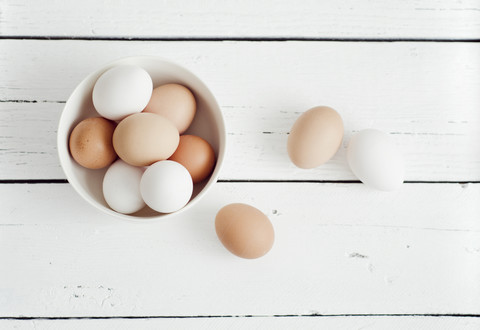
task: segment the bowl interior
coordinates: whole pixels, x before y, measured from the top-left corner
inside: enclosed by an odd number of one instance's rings
[[[60,119],[57,137],[58,151],[61,165],[69,182],[80,195],[91,204],[107,213],[128,220],[143,220],[165,218],[175,215],[190,207],[198,201],[216,181],[224,158],[226,138],[225,126],[223,116],[214,96],[202,81],[189,71],[169,61],[157,57],[143,56],[126,58],[112,62],[86,77],[75,89],[66,103]],[[107,168],[96,170],[86,169],[76,163],[70,155],[68,144],[70,133],[77,124],[84,119],[91,117],[99,116],[94,107],[91,96],[95,82],[102,73],[114,66],[124,64],[130,64],[139,66],[146,70],[152,78],[154,88],[167,83],[179,83],[189,88],[195,96],[197,104],[197,111],[194,119],[190,127],[184,134],[193,134],[201,137],[210,143],[215,152],[217,158],[215,168],[210,177],[202,182],[194,185],[193,195],[188,204],[180,210],[173,213],[165,214],[159,213],[147,207],[136,213],[127,215],[116,212],[109,208],[103,196],[102,187],[103,178]]]

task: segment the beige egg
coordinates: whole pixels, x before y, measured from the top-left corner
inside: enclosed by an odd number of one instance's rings
[[[218,238],[227,249],[232,253],[242,258],[251,259],[258,258],[266,254],[272,248],[274,241],[274,228],[266,215],[256,208],[247,204],[235,203],[226,206],[219,210],[215,219],[215,227]]]
[[[332,158],[339,148],[342,142],[344,129],[342,120],[340,116],[334,109],[324,106],[320,106],[311,109],[302,114],[295,122],[288,137],[287,146],[288,155],[293,163],[300,168],[308,169],[320,166]]]
[[[179,133],[175,126],[167,119],[159,115],[151,113],[139,113],[128,116],[119,123],[113,134],[113,145],[119,157],[130,165],[139,166],[148,166],[158,161],[168,159],[175,151],[179,143]]]
[[[86,118],[74,127],[69,139],[69,145],[70,153],[77,163],[84,167],[91,169],[98,169],[103,168],[111,164],[117,157],[112,144],[112,137],[115,127],[115,123],[100,117]]]
[[[166,84],[155,88],[152,93],[151,99],[145,108],[143,112],[149,112],[161,115],[170,120],[175,126],[179,132],[181,134],[185,132],[193,121],[196,111],[196,102],[193,93],[187,88],[179,84]]]

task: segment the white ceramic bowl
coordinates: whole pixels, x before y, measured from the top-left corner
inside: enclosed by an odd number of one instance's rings
[[[105,213],[119,217],[123,219],[144,222],[150,220],[163,219],[174,216],[191,207],[203,197],[216,181],[223,162],[226,146],[226,134],[224,118],[215,98],[205,84],[195,75],[184,68],[165,59],[152,56],[142,56],[138,57],[129,57],[112,62],[87,76],[76,88],[70,96],[65,106],[60,119],[57,136],[57,145],[61,165],[69,182],[81,197],[94,206]],[[148,72],[152,78],[154,87],[168,83],[178,83],[187,87],[194,93],[197,103],[197,111],[194,119],[190,127],[184,134],[192,134],[202,137],[210,143],[216,154],[216,164],[213,172],[209,178],[200,183],[194,185],[193,195],[188,204],[180,210],[172,213],[164,214],[159,213],[147,207],[136,213],[127,215],[116,212],[108,206],[103,196],[102,187],[103,178],[107,168],[96,170],[87,169],[77,164],[71,156],[69,150],[68,142],[71,131],[81,120],[91,117],[100,116],[95,110],[92,100],[92,92],[95,82],[102,73],[114,66],[128,64],[140,66]]]

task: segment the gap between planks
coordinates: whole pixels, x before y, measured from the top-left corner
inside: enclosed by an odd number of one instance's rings
[[[254,180],[256,179],[248,180],[238,180],[234,179],[230,180],[227,179],[217,180],[217,183],[314,183],[337,184],[362,184],[362,182],[358,180]],[[68,180],[64,179],[3,179],[5,180],[0,180],[0,184],[69,184]],[[404,184],[458,184],[462,185],[467,184],[479,184],[480,181],[404,181]]]
[[[81,36],[58,36],[54,35],[50,36],[0,36],[0,40],[60,40],[104,41],[170,41],[174,42],[183,41],[187,42],[191,41],[195,42],[199,41],[208,42],[227,42],[231,41],[260,42],[304,41],[307,42],[418,42],[461,43],[473,43],[480,42],[480,39],[474,38],[423,38],[325,38],[303,37],[215,37],[117,37],[99,36],[95,37]]]
[[[55,317],[33,316],[20,316],[16,317],[12,316],[0,316],[0,320],[64,320],[103,319],[189,319],[212,318],[259,318],[276,317],[280,318],[301,317],[315,318],[332,317],[449,317],[456,318],[460,317],[471,318],[480,318],[480,314],[460,314],[454,313],[448,314],[438,314],[430,313],[424,314],[420,313],[410,314],[365,314],[345,313],[343,314],[289,314],[267,315],[196,315],[192,316],[180,315],[177,316],[173,315],[163,315],[133,316],[63,316]]]

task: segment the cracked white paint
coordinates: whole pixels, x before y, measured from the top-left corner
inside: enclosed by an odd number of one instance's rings
[[[299,182],[219,182],[204,200],[177,219],[144,226],[122,222],[99,213],[80,199],[68,184],[0,184],[0,329],[154,329],[163,328],[205,329],[220,328],[300,329],[337,328],[360,329],[480,329],[480,317],[424,317],[417,314],[480,314],[480,183],[430,183],[406,184],[398,191],[388,194],[372,191],[358,183],[321,184],[300,181],[355,180],[345,163],[344,152],[352,133],[371,126],[390,133],[404,153],[408,165],[407,181],[480,182],[480,43],[438,42],[230,41],[0,40],[0,180],[64,179],[56,154],[56,129],[60,113],[72,89],[85,75],[112,59],[132,55],[158,55],[175,60],[201,77],[217,97],[227,121],[229,146],[221,180],[295,180]],[[183,2],[143,0],[127,2],[53,0],[48,2],[5,1],[0,4],[0,36],[151,38],[321,38],[449,39],[480,38],[480,5],[477,0],[337,1],[308,0],[294,7],[291,1],[243,1],[236,4],[215,0]],[[307,171],[295,168],[286,157],[286,139],[292,123],[302,112],[319,103],[334,106],[343,116],[346,134],[341,149],[331,161],[318,169]],[[243,260],[230,255],[216,239],[213,223],[216,210],[230,202],[249,202],[269,216],[276,230],[276,244],[269,254],[260,260]],[[92,317],[149,316],[175,316],[148,319],[88,319]],[[27,319],[29,315],[68,319]],[[194,315],[223,317],[174,318]],[[304,316],[311,313],[334,316]]]

